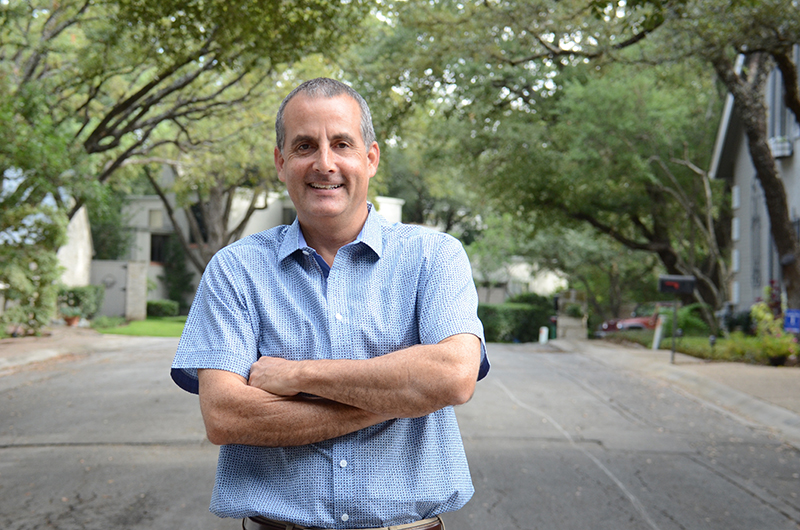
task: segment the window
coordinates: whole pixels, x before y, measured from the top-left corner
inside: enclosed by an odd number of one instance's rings
[[[750,238],[751,278],[752,288],[756,290],[760,289],[762,284],[762,225],[760,212],[763,207],[764,199],[763,193],[757,179],[753,176],[751,196],[752,198],[751,209],[752,213],[751,217]]]
[[[784,93],[784,85],[781,73],[776,67],[770,75],[767,85],[768,125],[768,133],[769,143],[775,158],[792,156],[793,140],[796,135],[797,123],[793,115],[786,105]]]
[[[163,228],[163,211],[159,209],[151,209],[148,213],[148,225],[151,230],[159,230]]]
[[[164,263],[166,260],[166,250],[168,242],[170,236],[166,234],[151,234],[150,257],[150,261],[153,262]]]

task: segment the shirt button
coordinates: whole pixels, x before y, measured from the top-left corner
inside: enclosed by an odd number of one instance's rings
[[[310,252],[306,250],[303,250],[302,252],[305,256],[309,256],[310,254]]]
[[[349,520],[349,515],[345,513],[346,514],[342,514],[341,519],[341,520],[345,522]]]
[[[347,465],[347,461],[344,459],[342,459],[339,464],[341,466],[339,467],[345,468]]]
[[[339,321],[341,321],[343,318],[343,316],[339,313],[338,312],[335,316],[335,318]]]

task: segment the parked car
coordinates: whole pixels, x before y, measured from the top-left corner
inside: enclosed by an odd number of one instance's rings
[[[653,330],[657,327],[658,315],[671,309],[672,302],[647,302],[636,306],[630,317],[618,319],[610,319],[603,322],[595,333],[596,336],[602,337],[609,333],[624,330],[646,329]]]

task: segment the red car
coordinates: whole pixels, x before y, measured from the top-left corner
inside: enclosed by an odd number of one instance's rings
[[[670,303],[658,302],[641,304],[636,307],[629,318],[619,319],[611,319],[603,322],[596,333],[596,335],[601,337],[608,333],[622,330],[637,329],[647,329],[652,330],[656,328],[658,316],[662,309],[669,306]]]

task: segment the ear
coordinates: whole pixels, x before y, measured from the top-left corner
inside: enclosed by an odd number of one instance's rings
[[[278,147],[275,147],[274,152],[274,161],[279,180],[282,182],[285,182],[285,178],[283,174],[283,169],[285,161]]]
[[[380,159],[380,150],[377,142],[373,142],[369,149],[367,153],[368,166],[368,170],[369,178],[372,178],[377,172],[378,167]]]

